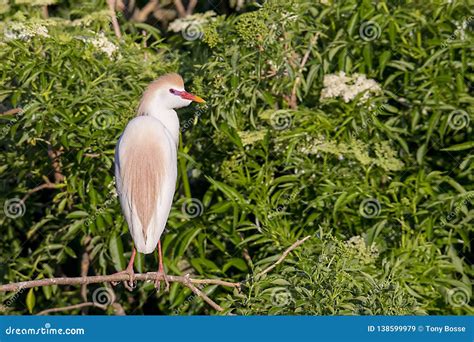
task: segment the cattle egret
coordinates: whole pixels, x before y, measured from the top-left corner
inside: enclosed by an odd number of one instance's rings
[[[177,150],[179,139],[179,120],[175,109],[188,106],[192,101],[203,103],[203,99],[185,91],[182,77],[174,72],[162,76],[150,84],[143,95],[137,112],[137,116],[128,123],[116,146],[115,157],[115,168],[116,184],[121,206],[134,242],[134,246],[128,266],[122,273],[127,273],[130,277],[129,284],[125,283],[128,288],[132,288],[134,281],[134,271],[133,266],[136,252],[147,254],[152,253],[158,246],[159,266],[158,272],[162,273],[168,290],[169,284],[164,272],[160,239],[165,227],[170,211],[175,190],[177,175]],[[154,286],[159,290],[161,282],[157,279]]]

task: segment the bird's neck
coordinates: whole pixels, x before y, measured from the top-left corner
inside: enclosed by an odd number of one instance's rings
[[[179,130],[180,126],[179,123],[179,119],[176,111],[171,109],[156,109],[148,112],[148,115],[153,117],[160,121],[165,127],[168,131],[175,142],[178,146],[179,138]]]
[[[153,98],[147,101],[142,101],[138,109],[138,115],[146,115],[154,117],[162,123],[170,134],[170,135],[178,146],[179,138],[179,119],[176,111],[175,110],[163,107],[162,102],[157,98]]]

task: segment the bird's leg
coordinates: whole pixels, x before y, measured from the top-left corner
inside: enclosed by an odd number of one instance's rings
[[[134,265],[134,261],[136,254],[136,250],[137,249],[133,248],[131,257],[127,267],[124,271],[119,272],[116,274],[121,274],[125,273],[129,275],[129,281],[124,281],[124,286],[130,291],[134,291],[132,290],[136,287],[135,280]]]
[[[134,260],[136,255],[136,251],[135,246],[132,251],[132,254],[127,267],[125,271],[129,276],[129,283],[125,282],[124,283],[128,290],[129,289],[131,292],[136,286],[135,281],[134,264]],[[128,284],[128,288],[127,286]]]
[[[162,254],[161,243],[159,239],[158,244],[159,266],[157,278],[155,281],[155,288],[159,291],[161,286],[160,283],[159,276],[162,275],[166,285],[165,289],[168,293],[169,291],[169,287],[170,287],[168,279],[164,271],[163,262],[163,258]]]

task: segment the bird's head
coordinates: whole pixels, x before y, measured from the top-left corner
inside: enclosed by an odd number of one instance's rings
[[[184,87],[184,82],[181,76],[176,73],[170,73],[162,76],[151,83],[145,92],[142,99],[139,110],[139,115],[145,113],[148,106],[158,106],[165,109],[175,109],[185,107],[189,105],[192,102],[204,103],[205,101],[200,97],[187,92]]]

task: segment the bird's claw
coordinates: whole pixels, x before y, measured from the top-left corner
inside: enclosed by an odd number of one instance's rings
[[[137,282],[135,279],[135,274],[133,270],[128,270],[124,272],[129,275],[129,279],[128,281],[124,281],[124,285],[131,293],[137,286]]]
[[[137,283],[133,278],[135,277],[130,277],[132,278],[128,281],[124,281],[124,284],[125,288],[131,292],[137,287]]]
[[[127,281],[123,281],[123,283],[126,289],[130,291],[133,291],[137,286],[137,282],[135,279],[135,274],[132,268],[132,270],[127,269],[123,271],[115,273],[118,274],[126,274],[129,276],[129,280]],[[119,282],[120,281],[116,282],[111,282],[113,286],[116,286]]]
[[[162,276],[165,283],[165,292],[169,292],[170,290],[170,286],[169,281],[167,275],[163,272],[158,272],[157,277],[157,278],[155,281],[155,287],[158,293],[161,289],[161,283],[160,276]]]

